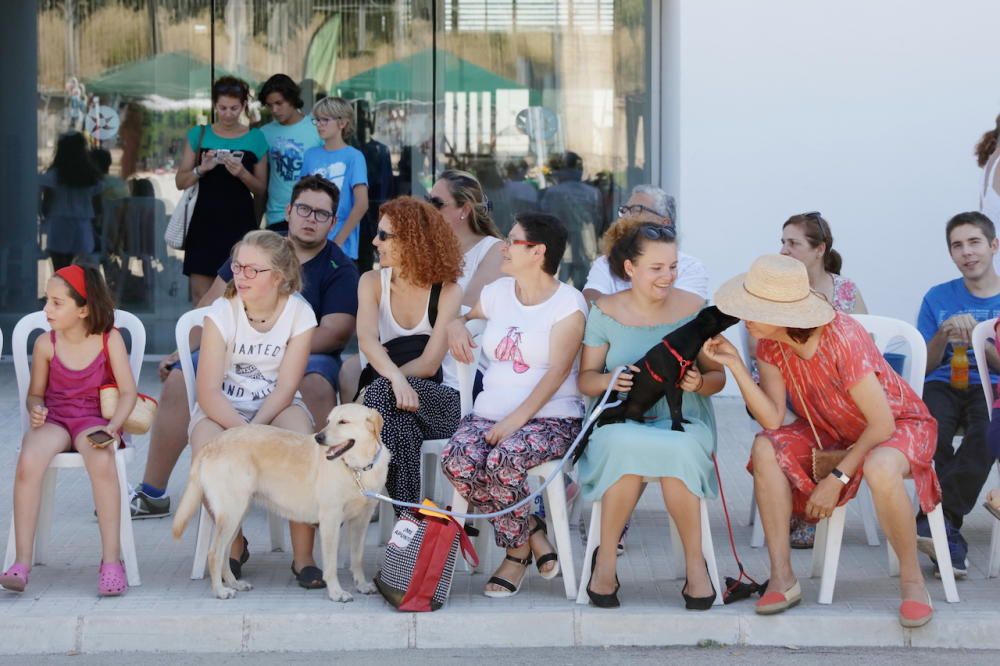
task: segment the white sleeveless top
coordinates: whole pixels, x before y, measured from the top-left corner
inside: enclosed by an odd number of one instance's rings
[[[400,326],[393,316],[391,309],[391,281],[392,271],[390,267],[380,268],[380,275],[381,293],[379,305],[379,340],[383,344],[397,338],[410,335],[431,335],[433,330],[429,317],[430,293],[425,306],[423,317],[415,327],[408,329]],[[442,364],[443,384],[457,390],[458,384],[456,369],[453,364],[445,363],[450,357],[447,352]],[[367,365],[367,361],[362,355],[363,365]]]
[[[501,240],[492,236],[485,236],[477,242],[474,246],[464,253],[464,261],[463,274],[459,277],[457,281],[464,294],[474,275],[479,266],[485,257],[495,244],[500,243]]]
[[[1000,156],[995,152],[984,168],[984,179],[983,186],[980,196],[980,212],[987,216],[996,226],[1000,227],[1000,195],[993,186],[997,168],[1000,163]],[[994,266],[1000,273],[1000,252],[994,258]]]

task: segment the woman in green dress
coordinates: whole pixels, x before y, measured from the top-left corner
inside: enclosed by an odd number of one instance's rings
[[[687,579],[682,593],[688,610],[708,610],[716,596],[701,549],[700,498],[716,496],[718,489],[712,459],[716,446],[715,420],[709,397],[722,389],[726,378],[721,366],[701,355],[682,379],[684,432],[672,431],[666,401],[661,399],[647,415],[645,424],[631,421],[596,428],[579,463],[580,478],[585,496],[602,501],[600,543],[615,545],[643,490],[643,477],[658,477],[666,507],[677,527],[683,545]],[[631,282],[631,289],[596,300],[588,316],[579,376],[579,388],[585,396],[602,396],[612,378],[609,369],[628,364],[628,370],[619,376],[615,389],[628,392],[638,368],[631,364],[667,334],[687,322],[705,306],[703,298],[671,287],[676,279],[677,247],[673,228],[647,223],[634,223],[625,229],[608,254],[612,273]],[[615,547],[597,548],[587,592],[596,607],[618,607]]]

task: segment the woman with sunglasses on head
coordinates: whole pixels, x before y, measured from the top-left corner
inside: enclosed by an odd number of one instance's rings
[[[702,552],[700,499],[713,497],[719,492],[712,459],[716,448],[715,418],[709,398],[724,387],[725,375],[720,365],[701,354],[682,378],[684,432],[672,430],[666,401],[661,399],[646,416],[647,421],[604,425],[594,430],[578,467],[584,494],[589,499],[602,499],[600,546],[594,552],[587,590],[593,605],[604,608],[619,607],[615,546],[642,493],[644,477],[657,477],[667,510],[678,528],[685,556],[686,582],[681,592],[688,610],[709,610],[719,592],[712,584]],[[583,395],[599,397],[607,390],[615,367],[628,366],[615,383],[615,390],[627,392],[639,368],[629,365],[666,335],[691,320],[705,305],[705,299],[674,287],[678,264],[676,239],[671,227],[624,219],[618,223],[618,237],[607,254],[614,276],[630,282],[631,288],[599,299],[591,309],[583,342],[579,386]]]
[[[503,271],[507,276],[485,286],[472,310],[449,325],[449,346],[456,361],[472,363],[474,344],[464,324],[471,319],[487,320],[480,346],[489,360],[482,392],[476,397],[472,413],[462,421],[442,455],[443,472],[471,506],[484,513],[503,510],[528,496],[527,470],[549,460],[562,457],[579,432],[584,407],[576,385],[579,346],[583,337],[586,307],[580,292],[556,278],[568,239],[567,229],[555,216],[539,213],[520,213],[503,246]],[[534,557],[540,576],[549,580],[559,573],[558,559],[546,537],[544,521],[529,515],[532,507],[528,503],[509,514],[493,520],[497,545],[506,549],[506,557],[486,585],[485,596],[497,598],[511,597],[519,591]]]
[[[245,81],[226,75],[217,80],[211,89],[216,121],[210,125],[193,127],[187,134],[183,155],[175,179],[177,188],[181,190],[198,184],[198,195],[185,241],[184,274],[189,276],[191,303],[198,303],[212,285],[219,267],[229,255],[234,244],[249,231],[260,226],[254,207],[254,197],[265,197],[268,183],[267,140],[259,129],[251,129],[241,122],[249,100],[249,87]]]
[[[383,416],[382,441],[392,455],[386,485],[391,498],[408,502],[421,501],[421,448],[423,440],[450,437],[459,423],[460,405],[457,376],[442,369],[442,361],[447,350],[447,326],[458,313],[462,293],[456,281],[461,273],[461,254],[456,238],[438,211],[432,205],[411,197],[401,197],[380,206],[377,231],[373,243],[377,251],[380,269],[367,272],[361,277],[358,290],[357,334],[359,347],[368,364],[361,379],[363,405],[376,410]]]
[[[916,525],[904,478],[913,478],[922,510],[928,514],[941,502],[941,489],[932,464],[937,440],[937,423],[919,396],[888,364],[863,326],[851,317],[836,311],[829,302],[812,290],[804,264],[783,255],[758,257],[748,272],[727,281],[714,295],[719,310],[746,321],[748,330],[758,338],[759,386],[733,346],[721,335],[708,340],[701,353],[725,366],[733,374],[752,417],[765,429],[754,438],[749,465],[770,559],[770,577],[766,593],[756,602],[756,612],[763,615],[780,613],[801,602],[802,592],[792,567],[787,528],[792,512],[806,515],[812,522],[826,518],[856,495],[863,475],[871,490],[880,524],[899,559],[900,590],[899,623],[909,628],[922,626],[932,619],[933,612],[918,559]],[[815,479],[814,452],[818,450],[845,452],[827,476]],[[785,425],[788,401],[801,418]]]

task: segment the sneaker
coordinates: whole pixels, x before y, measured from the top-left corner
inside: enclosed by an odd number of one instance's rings
[[[959,530],[946,520],[945,525],[953,571],[956,579],[963,579],[967,577],[968,571],[968,544]],[[920,516],[917,521],[918,543],[918,550],[928,555],[935,566],[934,571],[935,577],[940,578],[940,573],[928,522],[926,516]]]
[[[130,510],[132,519],[162,518],[170,515],[170,498],[167,494],[159,498],[152,498],[141,490],[141,486],[137,485],[132,491],[130,495]]]

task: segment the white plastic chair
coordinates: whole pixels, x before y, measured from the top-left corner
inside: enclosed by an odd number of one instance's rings
[[[902,338],[910,350],[905,378],[919,397],[922,393],[926,364],[926,345],[920,333],[908,323],[891,318],[872,315],[852,315],[871,334],[880,353],[884,353],[889,343],[896,338]],[[810,577],[821,576],[821,582],[818,603],[831,604],[832,602],[846,514],[846,506],[838,506],[829,519],[821,520],[817,528]],[[959,601],[946,535],[942,508],[940,504],[927,515],[947,602],[955,603]],[[898,559],[890,543],[888,550],[890,575],[899,575]]]
[[[190,344],[190,334],[193,328],[202,326],[208,307],[203,307],[186,312],[178,321],[175,328],[176,343],[187,395],[189,414],[194,412],[197,397],[195,372]],[[202,506],[200,514],[191,579],[203,579],[206,571],[208,554],[214,530],[214,522],[206,508]],[[272,552],[284,551],[284,529],[285,521],[278,516],[268,512],[268,519]]]
[[[590,601],[586,590],[591,574],[591,562],[593,553],[600,544],[600,535],[602,503],[599,498],[593,502],[593,506],[580,579],[576,597],[577,604],[586,605]],[[708,568],[710,578],[716,592],[715,605],[722,605],[724,589],[720,581],[709,519],[707,502],[703,497],[700,501],[702,544],[702,552]],[[672,517],[667,512],[670,527],[672,550],[673,555],[668,576],[674,580],[684,578],[685,569],[683,549],[678,531]],[[644,483],[656,483],[660,480],[655,477],[644,477]]]
[[[991,420],[994,401],[994,394],[986,354],[986,345],[991,344],[994,338],[994,327],[997,322],[997,319],[991,319],[978,324],[973,331],[972,338],[972,345],[977,368],[986,401],[987,413]],[[992,523],[989,564],[987,570],[987,578],[1000,576],[1000,520],[993,519]]]
[[[442,439],[424,440],[421,447],[421,497],[431,498],[434,496],[441,467],[440,463],[443,451],[450,438]],[[465,364],[456,362],[457,376],[459,385],[460,405],[460,419],[472,412],[473,392],[477,363]],[[391,503],[381,502],[379,508],[379,544],[388,543],[395,521],[395,516]],[[477,346],[474,351],[478,357],[478,348],[485,325],[484,320],[472,320],[466,323],[466,327]],[[362,367],[367,364],[366,358],[361,354]]]
[[[134,449],[129,444],[129,435],[123,435],[123,445],[114,452],[121,500],[120,531],[120,549],[130,587],[141,586],[141,581],[137,560],[130,509],[129,487],[126,475],[126,464],[134,457]],[[37,524],[33,557],[35,564],[43,564],[47,558],[58,469],[84,468],[83,457],[74,451],[55,455],[44,476],[40,510]],[[22,437],[30,428],[30,417],[25,407],[30,381],[30,370],[27,347],[28,338],[34,330],[51,331],[43,311],[25,315],[16,325],[12,337],[12,348],[18,392],[18,403],[21,414]],[[115,326],[128,332],[131,345],[129,360],[131,370],[138,385],[145,348],[146,336],[144,326],[136,316],[126,311],[115,310]],[[16,555],[13,510],[4,565],[4,571],[13,564]]]

